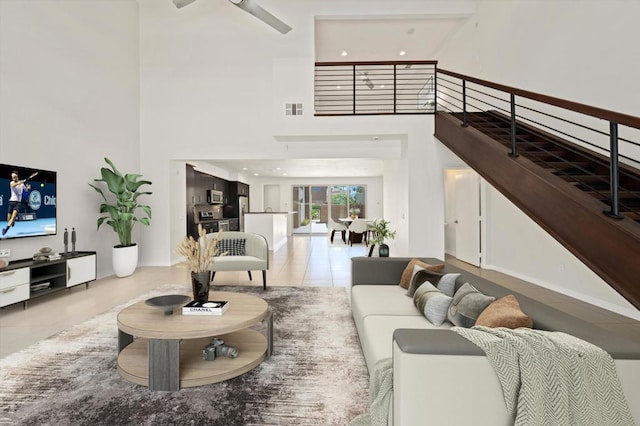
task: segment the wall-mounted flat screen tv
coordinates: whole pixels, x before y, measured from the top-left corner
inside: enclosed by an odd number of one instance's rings
[[[12,165],[0,164],[0,239],[5,239],[51,235],[56,235],[57,196],[56,191],[56,172]]]

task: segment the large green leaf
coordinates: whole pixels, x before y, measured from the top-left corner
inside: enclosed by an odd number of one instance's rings
[[[141,176],[140,174],[122,174],[115,166],[112,161],[105,157],[104,161],[112,168],[101,167],[101,179],[94,179],[95,184],[89,184],[94,190],[100,194],[104,201],[100,206],[99,210],[101,214],[97,221],[98,228],[105,223],[113,228],[117,234],[121,245],[131,245],[131,234],[134,223],[139,222],[145,225],[150,226],[151,210],[150,205],[138,205],[138,198],[142,195],[152,195],[151,191],[138,191],[142,185],[151,185],[152,181],[138,180]],[[136,218],[135,213],[138,208],[142,209],[147,216],[142,218]],[[102,187],[98,186],[102,182],[113,196],[110,201]]]

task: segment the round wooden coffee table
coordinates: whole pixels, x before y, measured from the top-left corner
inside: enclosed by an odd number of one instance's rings
[[[239,293],[211,291],[209,300],[229,300],[229,309],[222,315],[182,315],[181,308],[176,308],[173,315],[164,315],[161,310],[147,305],[142,301],[123,309],[117,316],[119,344],[118,371],[127,381],[147,386],[152,390],[177,390],[182,387],[190,387],[219,382],[238,376],[254,368],[271,355],[273,338],[273,324],[271,312],[266,301],[255,296]],[[219,337],[228,345],[237,347],[240,353],[237,358],[218,357],[211,361],[203,360],[202,350],[214,337]],[[249,328],[267,319],[267,336]]]

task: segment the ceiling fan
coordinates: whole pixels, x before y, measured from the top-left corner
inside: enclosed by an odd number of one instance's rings
[[[253,0],[228,0],[233,4],[256,17],[283,34],[288,33],[292,28],[280,20],[264,9]],[[180,8],[188,5],[194,2],[196,0],[173,0],[173,2],[177,8]]]
[[[374,84],[372,80],[368,77],[368,72],[364,71],[357,71],[360,76],[361,81],[370,89],[372,89],[374,88]]]

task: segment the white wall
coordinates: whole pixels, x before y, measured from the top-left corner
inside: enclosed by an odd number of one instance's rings
[[[98,275],[111,274],[111,247],[117,243],[117,237],[110,227],[95,231],[100,197],[87,184],[100,176],[99,168],[105,165],[103,157],[110,157],[122,171],[135,172],[139,170],[139,139],[138,8],[135,0],[111,1],[31,0],[27,1],[0,1],[0,162],[57,171],[58,235],[1,241],[0,247],[11,248],[12,259],[29,258],[40,248],[46,246],[63,251],[63,229],[75,227],[78,235],[77,249],[98,251]]]
[[[396,255],[443,256],[442,176],[431,117],[407,116],[360,117],[313,117],[313,98],[314,16],[319,15],[368,15],[372,13],[371,4],[359,1],[330,2],[314,0],[296,3],[296,7],[284,7],[287,22],[295,29],[285,37],[246,13],[228,14],[228,2],[200,1],[178,11],[170,1],[140,0],[141,73],[141,167],[145,175],[158,183],[158,192],[152,203],[155,221],[171,232],[144,233],[143,264],[163,265],[171,262],[173,250],[184,227],[166,202],[170,197],[170,175],[167,171],[170,161],[197,159],[352,158],[380,158],[398,165],[400,170],[387,169],[393,176],[385,175],[394,186],[385,183],[385,215],[398,227]],[[457,13],[473,11],[473,3],[466,1],[400,2],[384,1],[375,3],[375,13]],[[303,102],[304,116],[285,117],[284,102]],[[353,140],[361,135],[379,135],[379,143]],[[251,209],[256,209],[255,193],[252,184]],[[277,10],[277,0],[272,5],[272,10]],[[337,144],[345,139],[351,143]]]
[[[439,67],[524,89],[635,115],[640,115],[640,84],[637,77],[640,73],[640,28],[635,22],[640,13],[640,2],[633,0],[621,0],[610,2],[587,0],[578,3],[569,0],[520,1],[479,0],[476,14],[450,41],[438,55]],[[487,228],[485,255],[486,267],[497,269],[541,285],[635,318],[640,317],[639,312],[571,254],[487,184],[487,205],[485,221]]]
[[[640,73],[640,27],[636,24],[640,13],[640,3],[636,0],[582,0],[578,3],[572,0],[525,0],[515,1],[493,0],[478,0],[475,14],[438,54],[439,67],[524,89],[633,115],[640,116],[640,82],[637,77]]]
[[[503,272],[602,307],[640,320],[640,312],[554,239],[549,237],[546,232],[495,189],[483,181],[487,188],[485,201],[486,241],[485,267]]]

